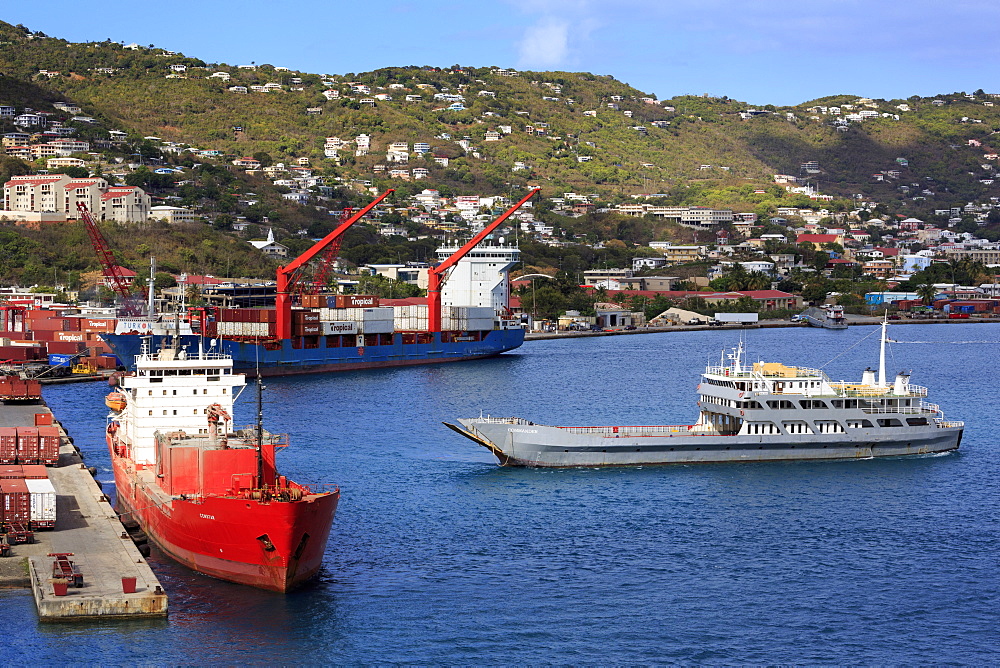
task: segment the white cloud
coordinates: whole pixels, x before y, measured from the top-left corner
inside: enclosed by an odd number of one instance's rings
[[[569,53],[568,39],[570,27],[569,22],[549,17],[542,17],[536,24],[527,28],[519,44],[519,67],[532,69],[557,67],[566,63]]]

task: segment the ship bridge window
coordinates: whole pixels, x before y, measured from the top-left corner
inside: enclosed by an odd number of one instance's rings
[[[769,408],[776,410],[792,409],[796,407],[794,405],[791,401],[785,400],[772,400],[766,402]]]
[[[900,420],[893,418],[883,418],[877,420],[879,427],[899,427],[903,426]]]
[[[928,422],[927,418],[923,417],[916,418],[907,418],[906,421],[908,426],[927,426]]]
[[[179,370],[179,375],[185,376],[189,376],[192,375],[192,371],[189,369],[183,369]]]
[[[736,407],[741,409],[754,410],[761,410],[762,408],[760,403],[756,401],[736,401]]]
[[[167,376],[174,376],[178,375],[178,374],[177,370],[173,369],[167,369],[169,370],[164,370],[164,375]]]
[[[803,409],[829,409],[825,402],[817,400],[803,400],[799,402]]]
[[[858,408],[858,400],[854,399],[849,399],[845,400],[833,400],[833,404],[834,408],[854,409]]]

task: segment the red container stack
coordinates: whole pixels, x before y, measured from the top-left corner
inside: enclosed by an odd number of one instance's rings
[[[18,462],[24,464],[36,464],[40,463],[39,443],[39,432],[37,427],[16,427],[17,441],[17,452]]]
[[[21,473],[20,477],[26,479],[48,479],[48,469],[43,465],[38,465],[26,464],[24,465],[20,465]]]
[[[9,523],[18,522],[27,527],[31,519],[31,502],[30,493],[24,479],[0,479],[0,513],[4,522]]]
[[[60,436],[58,427],[51,425],[47,425],[37,427],[38,436],[39,464],[50,465],[55,465],[58,463],[60,443]]]
[[[0,427],[0,464],[7,465],[11,465],[16,464],[17,458],[17,439],[16,428],[12,427]]]

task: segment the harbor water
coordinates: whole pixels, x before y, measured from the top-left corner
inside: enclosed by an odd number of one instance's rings
[[[997,449],[1000,325],[949,324],[892,326],[886,375],[908,369],[950,419],[967,422],[960,452],[912,459],[565,470],[502,469],[486,450],[448,430],[440,422],[487,413],[566,425],[691,423],[697,414],[695,389],[701,372],[741,336],[736,330],[535,341],[497,359],[443,365],[271,379],[265,392],[265,424],[273,431],[290,433],[292,446],[278,457],[281,472],[302,483],[339,483],[343,495],[321,574],[311,585],[287,596],[215,581],[175,565],[154,550],[150,563],[170,595],[170,617],[164,621],[56,625],[39,623],[28,591],[0,590],[0,611],[9,661],[43,663],[237,664],[368,663],[457,664],[620,663],[996,664],[1000,659],[1000,456]],[[845,331],[786,329],[745,331],[748,358],[824,368],[834,380],[859,380],[864,367],[878,364],[877,327],[853,327]],[[45,397],[110,492],[114,489],[103,438],[106,385],[46,386]],[[252,422],[253,398],[248,390],[238,406],[237,424]]]

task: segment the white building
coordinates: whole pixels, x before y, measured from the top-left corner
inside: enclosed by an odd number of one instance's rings
[[[189,209],[181,207],[165,206],[155,206],[150,209],[150,218],[162,220],[170,224],[191,223],[196,222],[196,217],[193,211]]]

